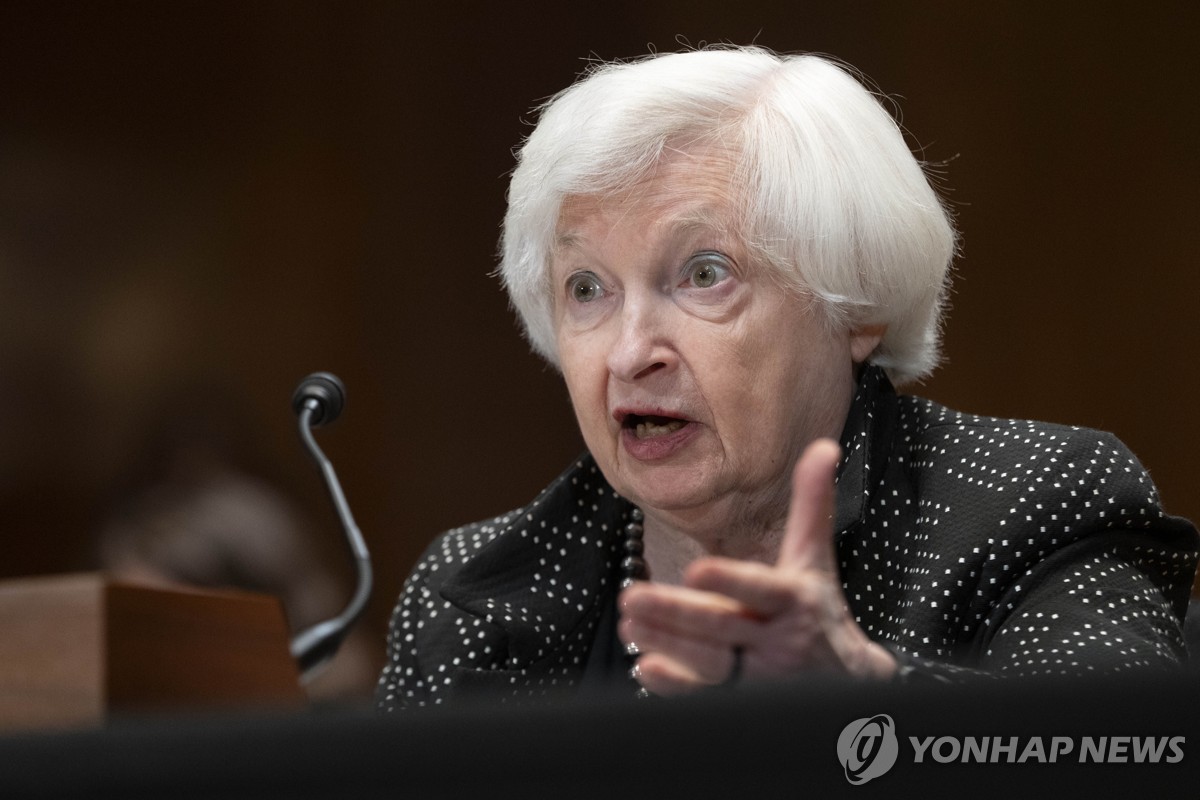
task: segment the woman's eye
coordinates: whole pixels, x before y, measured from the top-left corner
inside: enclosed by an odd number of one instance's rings
[[[581,303],[587,303],[603,295],[604,291],[597,277],[591,273],[580,273],[569,277],[567,287],[570,297],[575,301]]]
[[[698,288],[709,288],[726,279],[730,273],[730,269],[727,259],[716,253],[702,253],[690,258],[685,267],[685,280],[688,285]]]

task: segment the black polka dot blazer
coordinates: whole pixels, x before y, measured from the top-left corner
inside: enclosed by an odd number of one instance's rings
[[[899,655],[905,676],[955,680],[962,676],[1103,673],[1174,664],[1186,658],[1180,629],[1197,563],[1197,533],[1189,522],[1163,514],[1150,477],[1124,445],[1108,433],[1036,422],[987,418],[955,412],[923,399],[896,395],[881,369],[864,370],[842,439],[844,458],[839,470],[836,524],[838,556],[848,604],[865,633]],[[613,492],[590,457],[584,456],[525,507],[502,516],[449,531],[431,543],[405,584],[388,631],[388,658],[376,692],[382,710],[438,703],[460,695],[484,693],[501,699],[539,697],[570,690],[580,681],[603,611],[616,595],[623,529],[632,506]]]

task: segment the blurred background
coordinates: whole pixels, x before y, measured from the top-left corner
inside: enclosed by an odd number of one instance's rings
[[[964,237],[945,340],[947,363],[918,392],[967,411],[1095,426],[1116,432],[1148,466],[1170,511],[1200,520],[1195,303],[1200,298],[1196,42],[1200,20],[1194,3],[964,3],[939,0],[760,2],[610,0],[606,3],[196,2],[6,2],[0,15],[0,577],[153,564],[170,579],[221,581],[249,565],[264,589],[284,595],[292,621],[338,610],[349,593],[349,559],[315,471],[298,444],[288,399],[297,380],[315,369],[335,371],[348,384],[348,409],[319,439],[335,463],[376,562],[377,590],[363,628],[366,646],[346,678],[346,697],[363,696],[381,660],[387,615],[408,568],[437,531],[523,505],[582,448],[560,379],[529,353],[491,271],[514,147],[529,130],[531,106],[569,84],[592,57],[610,59],[723,41],[832,54],[858,67],[898,102],[912,142],[941,174]],[[226,547],[207,577],[173,570],[200,561],[186,550],[201,528]],[[313,597],[287,602],[299,574]]]

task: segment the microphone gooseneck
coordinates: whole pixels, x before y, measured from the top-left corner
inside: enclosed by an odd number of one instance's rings
[[[335,654],[348,631],[364,610],[372,590],[373,576],[369,553],[362,535],[355,522],[333,467],[314,439],[311,428],[332,423],[340,414],[345,405],[345,387],[337,377],[327,372],[317,372],[306,377],[298,386],[292,397],[293,408],[298,415],[300,438],[319,469],[353,555],[357,572],[357,585],[353,596],[347,606],[338,616],[315,624],[298,633],[291,641],[291,652],[300,667],[302,680],[307,682]]]

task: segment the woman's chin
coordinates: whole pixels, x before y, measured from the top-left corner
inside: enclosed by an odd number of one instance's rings
[[[645,511],[657,511],[677,513],[705,507],[713,501],[715,493],[710,481],[704,480],[704,473],[694,465],[673,467],[661,466],[651,470],[639,469],[639,474],[632,476],[626,475],[625,491],[617,490]]]

